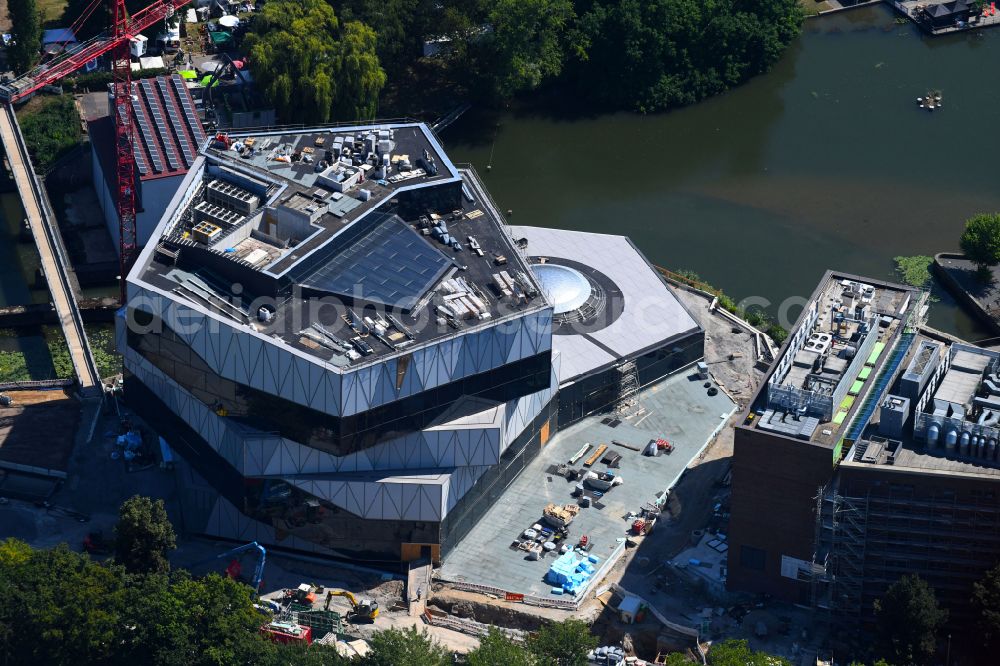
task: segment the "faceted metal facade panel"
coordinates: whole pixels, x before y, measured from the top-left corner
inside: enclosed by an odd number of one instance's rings
[[[221,456],[244,476],[281,478],[356,515],[367,519],[441,521],[491,465],[497,464],[501,453],[534,419],[555,395],[558,357],[554,359],[550,388],[504,404],[502,422],[472,428],[463,420],[450,429],[447,421],[424,431],[413,432],[346,456],[336,456],[278,436],[254,430],[216,413],[124,343],[124,320],[117,319],[116,335],[128,370],[152,390],[176,416],[189,425]]]
[[[399,356],[359,368],[340,368],[292,348],[277,340],[238,324],[210,316],[172,295],[168,296],[130,284],[130,305],[156,314],[220,376],[334,416],[350,416],[480,373],[551,350],[552,341],[550,308],[476,329],[416,350],[409,354],[401,382],[397,376]],[[125,350],[125,340],[118,340],[119,351]]]

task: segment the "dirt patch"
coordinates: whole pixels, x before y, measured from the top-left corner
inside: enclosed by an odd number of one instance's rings
[[[80,404],[63,391],[14,391],[7,393],[15,402],[9,407],[0,407],[0,461],[13,464],[25,465],[47,469],[66,471],[74,444],[74,437],[80,418]]]
[[[476,601],[472,599],[456,598],[446,591],[435,592],[428,605],[432,609],[436,609],[459,618],[470,619],[482,623],[526,631],[534,631],[538,629],[545,623],[546,619],[532,613],[521,610],[522,605],[503,602]]]

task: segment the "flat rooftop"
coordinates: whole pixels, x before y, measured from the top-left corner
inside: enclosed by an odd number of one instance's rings
[[[593,415],[557,433],[445,559],[438,576],[444,580],[467,582],[497,587],[511,592],[547,596],[551,587],[542,580],[555,557],[552,553],[535,562],[527,560],[524,553],[508,547],[525,529],[540,521],[544,507],[550,503],[561,505],[577,501],[570,495],[576,484],[554,473],[557,466],[567,463],[584,443],[608,444],[608,450],[622,455],[619,469],[612,470],[625,481],[605,494],[599,504],[581,510],[570,526],[569,542],[575,544],[585,533],[595,545],[591,553],[604,560],[616,548],[618,538],[625,537],[630,524],[624,517],[650,503],[675,484],[681,473],[735,410],[735,406],[723,392],[710,397],[696,374],[681,373],[641,391],[640,400],[647,413],[621,422],[616,428],[602,422],[612,415]],[[676,447],[672,454],[651,457],[611,443],[617,441],[641,449],[652,439],[665,438]],[[604,471],[606,466],[597,462],[591,470]],[[582,469],[582,460],[572,467]]]
[[[915,420],[939,414],[949,414],[959,428],[966,427],[973,433],[981,432],[986,418],[1000,404],[991,388],[986,390],[987,397],[977,395],[987,386],[999,389],[990,373],[997,361],[997,353],[989,350],[979,350],[968,345],[947,345],[943,358],[936,354],[942,343],[919,334],[902,362],[907,368],[913,360],[914,372],[902,373],[908,379],[913,379],[931,363],[938,364],[948,359],[950,363],[937,384],[928,383],[916,404],[907,405],[910,410],[918,410],[908,419],[900,437],[888,437],[880,427],[882,420],[891,418],[885,414],[886,400],[880,403],[858,444],[853,447],[843,464],[855,467],[872,467],[903,472],[1000,478],[1000,463],[989,453],[988,440],[979,445],[975,438],[970,438],[964,449],[958,441],[950,450],[942,440],[928,446],[925,436],[914,435]]]
[[[340,194],[328,211],[311,221],[317,228],[308,238],[295,246],[294,251],[268,267],[269,271],[279,275],[373,209],[378,207],[399,190],[457,178],[457,172],[424,125],[413,123],[282,133],[233,134],[233,145],[228,149],[213,141],[205,151],[206,156],[223,164],[256,172],[268,181],[286,186],[274,199],[277,204],[304,200],[306,206],[314,203],[314,193],[320,189],[332,195]],[[384,177],[376,177],[377,167],[363,157],[370,154],[387,155],[389,164]],[[389,141],[385,151],[379,151],[378,141]],[[374,149],[369,151],[370,138],[374,133]],[[389,133],[389,138],[379,140],[380,133]],[[360,190],[367,190],[369,195],[362,195]]]
[[[512,225],[510,231],[514,238],[527,240],[527,252],[532,262],[543,261],[561,263],[581,272],[602,289],[600,307],[605,308],[593,324],[587,321],[553,331],[553,349],[560,353],[559,380],[561,384],[621,362],[622,358],[632,358],[672,340],[682,338],[699,330],[698,324],[653,267],[626,236]]]
[[[811,298],[784,348],[772,366],[772,372],[752,403],[753,418],[743,425],[830,447],[840,441],[842,434],[864,407],[870,391],[885,388],[878,383],[888,365],[900,362],[897,346],[915,309],[923,306],[920,292],[908,287],[845,274],[828,272]]]
[[[546,308],[547,303],[507,227],[473,171],[455,169],[425,124],[406,123],[283,133],[230,134],[226,142],[214,141],[202,152],[202,163],[188,175],[176,210],[167,211],[157,230],[159,237],[140,269],[142,281],[234,324],[255,328],[294,348],[338,366],[362,364],[439,339]]]

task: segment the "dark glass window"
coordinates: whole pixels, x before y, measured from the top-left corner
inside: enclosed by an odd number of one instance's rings
[[[740,563],[743,568],[753,570],[760,571],[764,570],[766,559],[766,551],[747,545],[742,545],[740,551]]]
[[[502,366],[493,370],[468,377],[350,416],[335,417],[251,387],[220,377],[176,334],[163,324],[160,333],[141,334],[129,331],[128,345],[216,412],[265,432],[273,432],[294,441],[339,455],[343,455],[366,448],[386,439],[423,429],[462,396],[472,395],[499,402],[514,400],[547,388],[550,382],[551,354],[546,352]]]

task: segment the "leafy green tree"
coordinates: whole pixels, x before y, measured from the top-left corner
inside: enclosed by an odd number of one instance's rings
[[[194,580],[185,570],[168,573],[153,573],[132,578],[125,592],[125,601],[121,616],[121,625],[128,628],[121,640],[122,663],[146,663],[158,666],[178,666],[258,663],[269,655],[272,644],[258,633],[265,619],[253,608],[251,590],[240,582],[215,574]]]
[[[937,632],[947,620],[948,612],[939,607],[933,589],[917,575],[905,575],[889,587],[883,597],[876,601],[875,609],[879,632],[886,642],[885,651],[894,663],[920,664],[929,662],[935,653]]]
[[[536,662],[530,653],[521,645],[513,641],[503,632],[495,628],[490,628],[488,634],[480,640],[480,646],[466,655],[466,662],[471,666],[492,666],[500,664],[507,666],[533,666]]]
[[[8,538],[0,543],[0,567],[14,566],[21,564],[31,558],[32,550],[30,546],[24,542],[13,538]]]
[[[289,644],[272,644],[266,653],[253,661],[254,666],[347,666],[352,664],[357,666],[357,662],[348,657],[341,656],[333,646],[314,643],[310,645],[299,643],[291,643]]]
[[[41,19],[37,5],[36,0],[7,0],[8,12],[11,23],[11,31],[13,42],[7,49],[9,67],[16,73],[21,73],[28,70],[39,60],[41,45]]]
[[[375,632],[370,641],[371,651],[359,662],[364,666],[395,666],[400,663],[408,666],[445,666],[452,663],[451,655],[446,649],[436,642],[426,633],[411,627],[403,630],[391,629]]]
[[[64,544],[49,550],[31,550],[25,543],[8,540],[0,551],[0,620],[0,626],[5,630],[0,638],[0,664],[71,664],[98,663],[110,659],[117,651],[117,636],[121,630],[120,616],[124,595],[121,568],[113,566],[107,568],[92,561],[87,555],[73,552]]]
[[[686,654],[678,652],[671,652],[666,657],[665,666],[690,666],[690,664],[694,663]]]
[[[965,256],[982,270],[1000,263],[1000,214],[978,214],[967,220],[960,242],[960,247]]]
[[[417,28],[420,22],[420,12],[431,8],[421,6],[421,0],[349,0],[342,3],[341,14],[346,21],[355,20],[372,27],[376,33],[376,49],[379,60],[390,76],[398,74],[404,69],[408,61],[420,54],[420,41],[423,36]]]
[[[973,585],[972,603],[978,615],[977,622],[983,645],[992,655],[1000,644],[1000,563],[988,571],[987,571],[981,580]]]
[[[131,573],[147,573],[164,572],[169,570],[167,552],[176,548],[176,538],[173,527],[168,518],[163,501],[135,495],[124,502],[120,508],[119,519],[115,529],[115,559]]]
[[[594,101],[618,108],[630,106],[644,112],[690,104],[739,84],[772,66],[801,28],[802,12],[797,0],[760,0],[750,3],[733,0],[598,0],[581,16],[580,31],[587,46],[587,58],[580,60],[576,76],[582,92]]]
[[[738,640],[732,639],[713,644],[709,650],[707,659],[710,666],[791,666],[791,662],[784,658],[771,655],[761,651],[753,651],[746,640]]]
[[[555,666],[585,666],[587,661],[587,653],[598,645],[598,639],[590,633],[590,627],[586,622],[576,619],[569,619],[564,621],[548,623],[529,637],[527,643],[529,651],[537,658],[540,664]]]
[[[508,98],[519,92],[535,89],[544,81],[560,75],[567,56],[566,30],[576,18],[571,0],[496,0],[488,16],[492,31],[490,38],[484,41],[489,54],[487,71],[494,79],[495,92],[502,98]]]
[[[372,29],[356,20],[340,24],[331,6],[322,0],[275,0],[268,3],[256,17],[244,43],[253,62],[259,88],[287,122],[325,122],[333,118],[353,120],[375,116],[378,96],[387,79],[375,53],[376,35]]]

